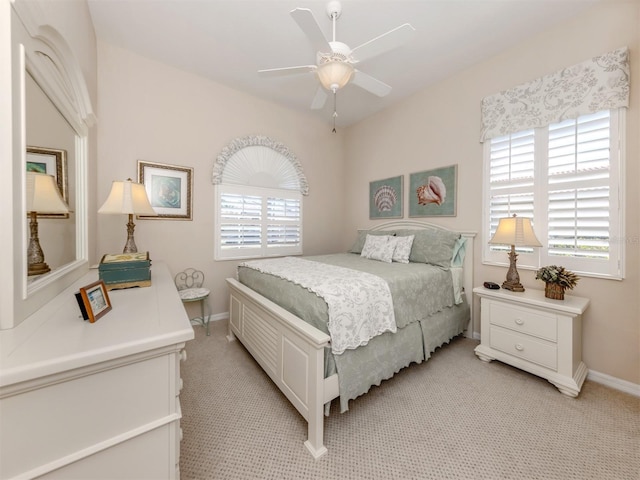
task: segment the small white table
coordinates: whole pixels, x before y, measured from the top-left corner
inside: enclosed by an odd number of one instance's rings
[[[512,292],[504,289],[494,290],[477,287],[472,291],[481,298],[481,344],[475,348],[475,352],[479,359],[487,362],[498,360],[546,379],[557,387],[561,393],[573,397],[577,396],[589,370],[582,360],[582,329],[581,316],[589,305],[589,299],[565,295],[565,300],[554,300],[546,298],[543,290],[527,290],[523,292]]]

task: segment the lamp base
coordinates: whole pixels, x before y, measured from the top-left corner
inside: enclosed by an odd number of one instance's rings
[[[505,289],[516,292],[524,292],[525,290],[520,281],[519,273],[518,273],[516,265],[517,261],[517,254],[515,251],[515,246],[511,244],[511,250],[508,255],[510,260],[510,265],[507,273],[506,278],[502,285],[502,288]]]
[[[525,288],[518,282],[503,281],[502,288],[505,289],[516,292],[524,292]]]
[[[44,262],[40,262],[38,263],[28,264],[28,276],[41,275],[46,273],[50,271],[50,267]]]
[[[134,237],[134,233],[135,225],[133,221],[133,215],[129,213],[129,219],[127,225],[127,240],[124,248],[122,253],[137,253],[137,247],[135,243]]]

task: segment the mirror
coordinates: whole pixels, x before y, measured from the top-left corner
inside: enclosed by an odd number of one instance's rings
[[[28,72],[25,78],[25,119],[27,152],[25,170],[53,175],[60,193],[70,210],[70,214],[38,214],[38,236],[45,260],[51,271],[44,275],[48,275],[76,259],[75,181],[76,161],[75,147],[76,133]],[[43,275],[33,275],[28,278],[29,284],[43,280]],[[30,236],[29,225],[24,237],[28,240]]]
[[[0,244],[9,260],[0,272],[0,330],[14,328],[87,272],[89,268],[88,174],[89,166],[89,138],[95,135],[91,130],[96,121],[85,75],[74,50],[54,25],[66,23],[48,15],[38,2],[14,0],[9,7],[11,48],[9,70],[10,92],[1,89],[3,100],[10,102],[11,108],[3,112],[11,127],[0,129],[2,155],[0,159],[7,167],[0,178],[0,202],[13,208],[0,210]],[[27,213],[27,161],[35,168],[50,170],[60,179],[56,184],[68,201],[71,213],[59,213],[55,216],[38,216],[38,237],[50,270],[35,267],[28,276],[27,260],[30,231]],[[91,73],[92,62],[85,61]],[[95,92],[95,78],[91,81]],[[1,19],[5,26],[6,15]]]

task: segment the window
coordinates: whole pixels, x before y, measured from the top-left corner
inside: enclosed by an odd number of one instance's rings
[[[303,254],[302,218],[302,197],[308,194],[309,187],[301,165],[291,150],[283,144],[265,136],[247,136],[234,139],[218,156],[214,165],[212,180],[215,187],[215,209],[214,260],[242,259]]]
[[[216,259],[235,259],[302,254],[302,226],[301,195],[298,191],[282,189],[272,189],[233,185],[216,185],[216,209],[219,213],[217,225]]]
[[[517,249],[519,255],[518,266],[534,268],[550,264],[560,264],[583,275],[622,278],[623,235],[621,191],[622,151],[621,144],[625,109],[606,110],[542,127],[493,138],[485,143],[485,172],[484,185],[487,192],[484,211],[485,239],[489,240],[495,231],[500,218],[513,215],[531,218],[535,232],[544,247]],[[483,260],[487,263],[508,264],[506,253],[510,247],[485,245]]]

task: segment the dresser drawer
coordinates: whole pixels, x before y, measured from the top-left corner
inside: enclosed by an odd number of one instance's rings
[[[491,302],[490,319],[490,324],[499,326],[529,335],[531,335],[554,342],[557,342],[557,318],[554,314],[523,307],[517,306],[507,303]]]
[[[490,344],[491,348],[542,366],[553,370],[557,370],[557,345],[537,338],[496,326],[491,325],[490,333]]]

